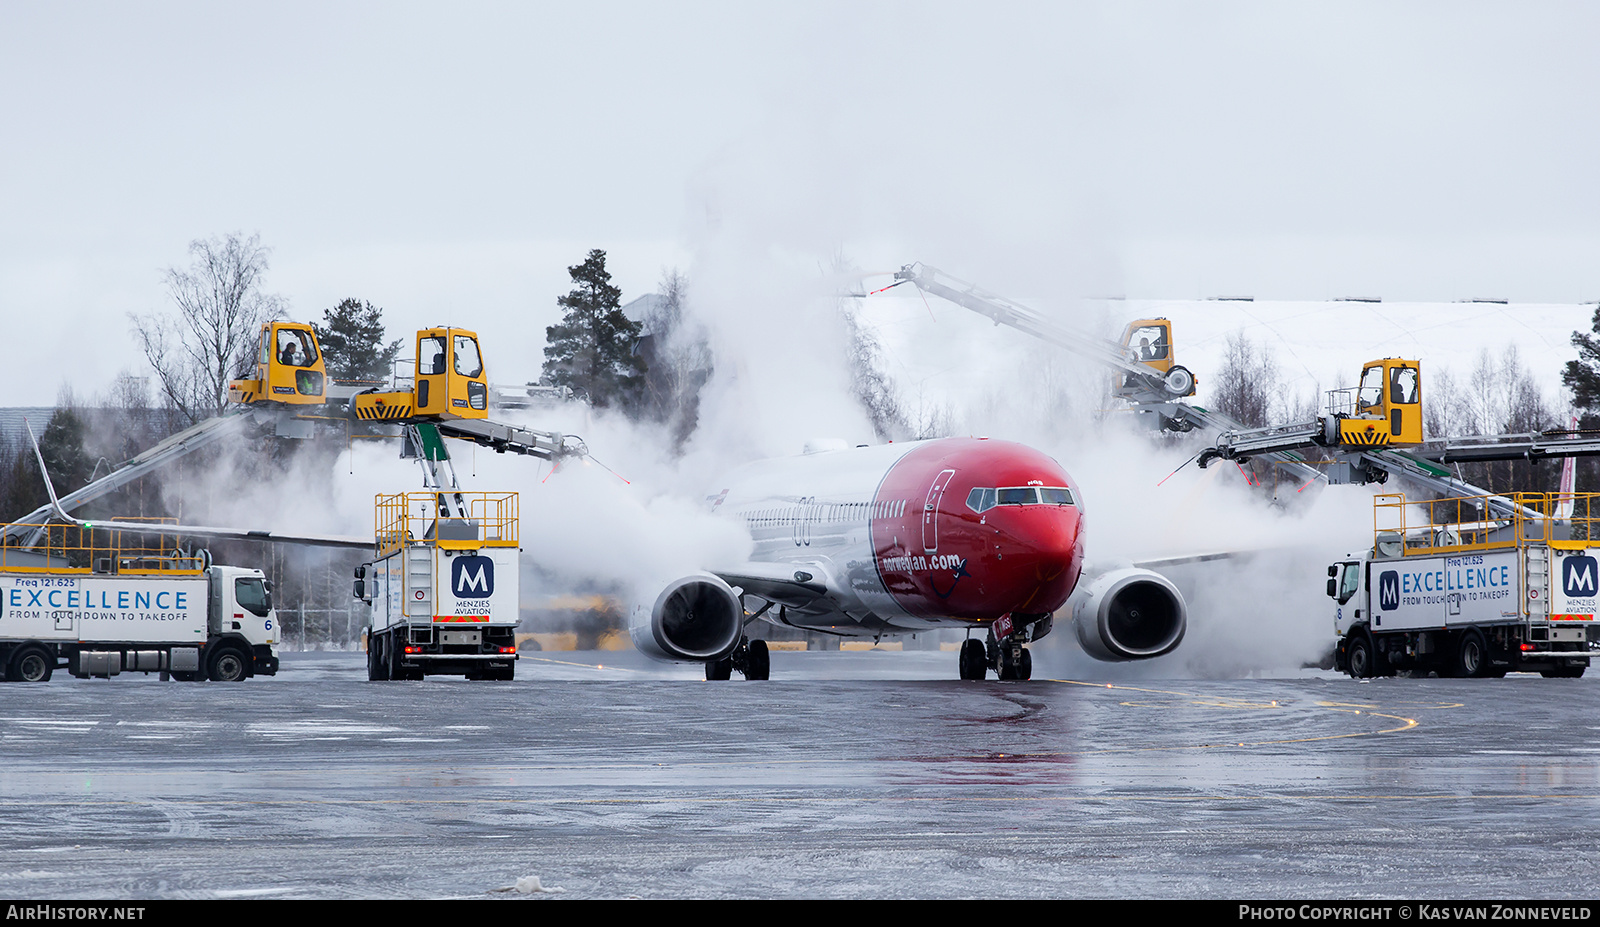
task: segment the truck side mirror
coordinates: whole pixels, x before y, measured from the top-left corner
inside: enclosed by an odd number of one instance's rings
[[[1328,578],[1326,585],[1326,595],[1330,597],[1337,597],[1337,587],[1336,580],[1332,578]]]

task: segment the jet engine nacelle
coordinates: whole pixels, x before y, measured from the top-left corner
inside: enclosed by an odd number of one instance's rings
[[[1073,609],[1073,619],[1078,640],[1088,654],[1102,661],[1118,662],[1151,658],[1168,653],[1178,646],[1186,631],[1186,607],[1180,592],[1167,578],[1148,570],[1128,568],[1102,574],[1089,583]]]
[[[670,582],[659,595],[646,617],[641,606],[635,610],[636,617],[630,621],[630,633],[636,648],[648,656],[667,661],[708,662],[721,659],[732,653],[741,639],[744,622],[744,608],[731,587],[716,575],[698,572]]]

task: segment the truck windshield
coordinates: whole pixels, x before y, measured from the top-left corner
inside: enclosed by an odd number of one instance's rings
[[[454,367],[456,373],[469,378],[475,378],[481,375],[483,368],[476,341],[469,337],[457,335],[454,339],[455,352],[454,357]]]
[[[417,371],[418,375],[427,375],[444,374],[446,370],[446,343],[444,338],[440,336],[428,336],[420,339],[418,343]]]
[[[1338,594],[1338,601],[1341,605],[1346,603],[1356,593],[1360,574],[1358,563],[1345,563],[1343,569]]]
[[[259,617],[266,617],[271,608],[270,594],[266,589],[262,579],[258,578],[242,578],[235,581],[235,597],[239,605]]]
[[[1359,386],[1357,403],[1360,408],[1367,408],[1378,405],[1382,402],[1383,379],[1383,366],[1371,366],[1364,370]]]

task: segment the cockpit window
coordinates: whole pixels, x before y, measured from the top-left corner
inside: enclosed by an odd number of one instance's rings
[[[981,513],[997,505],[1074,505],[1073,491],[1065,487],[1029,487],[991,488],[975,488],[968,493],[967,506],[974,511]]]

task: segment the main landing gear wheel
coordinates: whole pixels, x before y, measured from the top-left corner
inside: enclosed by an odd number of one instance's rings
[[[987,672],[987,656],[984,644],[978,640],[969,638],[963,642],[959,655],[959,663],[960,679],[965,680],[982,680],[986,678]]]
[[[705,663],[706,680],[711,681],[724,681],[730,679],[733,671],[737,670],[748,680],[768,680],[770,675],[770,655],[766,641],[741,638],[740,642],[733,652],[721,660]]]
[[[744,674],[747,680],[768,680],[770,675],[770,656],[767,644],[764,640],[755,640],[749,642],[746,652]]]

